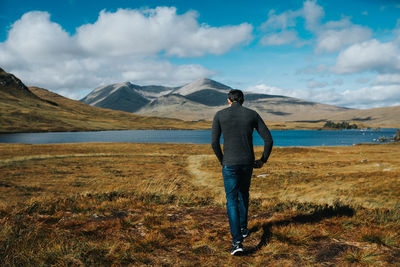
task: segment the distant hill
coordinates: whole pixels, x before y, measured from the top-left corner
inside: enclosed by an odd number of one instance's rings
[[[209,79],[200,79],[183,86],[174,88],[159,86],[157,93],[150,94],[148,88],[152,88],[152,86],[144,87],[129,83],[117,84],[97,88],[81,101],[91,105],[126,111],[134,112],[138,114],[182,119],[187,120],[212,120],[215,112],[227,106],[227,94],[232,88],[216,81]],[[245,105],[256,110],[268,121],[320,120],[331,114],[349,110],[350,109],[330,105],[326,105],[284,96],[245,92]],[[129,109],[125,104],[129,102],[130,104]]]
[[[396,128],[400,127],[400,106],[392,106],[394,107],[373,108],[369,109],[351,110],[346,111],[335,114],[329,117],[330,120],[337,121],[352,121],[368,125],[390,128]]]
[[[103,130],[132,129],[201,129],[210,128],[209,123],[201,122],[187,122],[175,119],[164,119],[160,118],[143,116],[125,112],[93,107],[78,101],[66,98],[42,88],[32,87],[28,88],[15,76],[0,69],[0,132],[29,132],[52,131],[80,131]]]
[[[1,100],[17,98],[23,98],[30,99],[34,101],[44,101],[38,97],[31,92],[25,85],[22,81],[12,74],[6,72],[2,69],[0,67],[0,98]]]
[[[84,98],[80,100],[85,103],[93,106],[129,112],[135,112],[147,104],[153,99],[171,92],[175,89],[173,88],[158,86],[141,86],[133,84],[129,82],[115,84],[108,85],[97,88]]]

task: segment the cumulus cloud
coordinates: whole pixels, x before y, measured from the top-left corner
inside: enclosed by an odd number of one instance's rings
[[[400,105],[400,85],[389,85],[385,86],[381,85],[364,87],[354,90],[337,91],[333,88],[320,90],[310,89],[306,90],[302,89],[285,89],[264,84],[260,84],[248,87],[245,91],[260,93],[278,95],[283,95],[316,102],[321,103],[354,108],[366,108],[390,106]]]
[[[316,1],[305,1],[303,4],[302,14],[306,22],[306,28],[311,31],[316,31],[320,28],[321,20],[323,17],[325,13],[322,7],[317,4]]]
[[[323,8],[318,5],[316,1],[309,0],[304,2],[302,8],[295,10],[289,10],[277,15],[274,11],[270,11],[268,15],[268,19],[262,24],[260,28],[265,31],[273,31],[261,38],[260,43],[263,45],[283,45],[293,43],[296,39],[298,44],[300,39],[295,28],[300,17],[305,21],[305,28],[315,36],[315,51],[318,53],[330,53],[335,52],[350,45],[367,40],[371,37],[372,33],[368,27],[363,27],[359,25],[354,25],[347,16],[339,20],[322,23],[325,13]]]
[[[261,83],[259,84],[250,86],[244,89],[245,92],[257,93],[264,94],[275,95],[288,96],[292,97],[305,99],[307,98],[307,94],[302,90],[291,89],[268,85],[268,84]]]
[[[268,20],[263,23],[260,28],[263,30],[282,30],[287,29],[287,28],[296,26],[296,22],[295,20],[301,15],[301,11],[292,11],[290,10],[282,13],[278,15],[275,12],[275,10],[271,10],[268,14]]]
[[[197,21],[197,13],[192,11],[181,15],[176,15],[176,8],[172,7],[157,7],[156,9],[146,10],[140,10],[120,9],[115,12],[111,12],[101,11],[96,23],[84,25],[77,29],[77,38],[80,45],[87,51],[100,54],[121,55],[131,54],[146,55],[153,55],[162,52],[171,55],[182,57],[202,56],[209,53],[219,55],[225,53],[237,45],[250,41],[252,37],[252,26],[246,23],[234,26],[211,27],[207,25],[199,25]]]
[[[379,107],[400,105],[400,85],[389,85],[385,86],[381,85],[374,86],[365,87],[355,90],[347,90],[340,94],[342,96],[341,101],[342,105],[357,107],[361,108],[374,107]]]
[[[297,32],[295,31],[282,31],[284,32],[275,33],[268,35],[264,36],[260,41],[261,44],[266,46],[269,45],[273,46],[278,45],[288,44],[293,42],[297,40]]]
[[[335,52],[346,46],[367,40],[371,37],[372,34],[371,29],[355,25],[344,29],[336,30],[330,29],[321,31],[317,38],[316,49],[315,47],[317,53],[325,52],[330,53]]]
[[[369,70],[380,72],[395,72],[400,70],[400,51],[398,45],[394,42],[389,42],[383,43],[375,39],[374,39],[360,43],[354,44],[340,53],[332,70],[337,73],[342,74],[354,73]]]
[[[231,26],[213,27],[197,22],[198,13],[192,11],[178,16],[174,7],[159,7],[155,9],[140,10],[120,9],[115,12],[101,11],[98,18],[94,23],[83,25],[77,28],[76,33],[72,35],[65,31],[62,26],[50,20],[50,14],[46,12],[35,11],[26,13],[10,27],[6,41],[0,43],[0,64],[6,71],[11,72],[18,76],[28,85],[36,85],[60,92],[67,96],[76,96],[103,84],[128,80],[141,84],[149,83],[162,84],[174,86],[212,75],[214,72],[196,64],[186,64],[182,65],[172,64],[168,61],[171,57],[195,57],[210,54],[220,55],[227,52],[237,46],[245,44],[252,39],[252,26],[246,23]]]
[[[77,52],[77,48],[69,34],[62,29],[61,26],[50,21],[50,15],[46,12],[33,11],[25,14],[11,26],[6,42],[1,44],[0,61],[4,66],[23,66],[27,63],[45,63],[51,60],[55,57],[58,59],[63,58],[67,58],[76,54]]]
[[[398,73],[394,73],[396,74],[381,74],[377,75],[377,76],[374,82],[375,85],[394,84],[396,84],[400,85],[400,74]]]

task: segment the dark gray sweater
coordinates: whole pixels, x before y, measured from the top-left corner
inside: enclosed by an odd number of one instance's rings
[[[272,149],[273,141],[270,132],[262,119],[256,111],[243,107],[240,103],[234,102],[231,106],[225,109],[218,111],[215,116],[213,121],[211,137],[211,143],[213,150],[221,164],[226,165],[236,165],[253,164],[255,160],[253,146],[253,139],[252,137],[253,131],[255,128],[264,141],[264,150],[261,159],[264,163],[267,161]],[[221,132],[224,140],[224,152],[222,153],[220,142]]]

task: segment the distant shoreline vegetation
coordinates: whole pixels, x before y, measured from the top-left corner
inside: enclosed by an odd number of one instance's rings
[[[324,124],[323,128],[326,129],[358,129],[358,126],[355,124],[350,124],[349,122],[345,121],[340,122],[336,123],[332,121],[328,121]]]

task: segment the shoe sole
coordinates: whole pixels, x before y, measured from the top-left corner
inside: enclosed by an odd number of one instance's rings
[[[241,248],[239,248],[231,252],[231,255],[234,255],[240,252],[243,252],[243,249]]]

